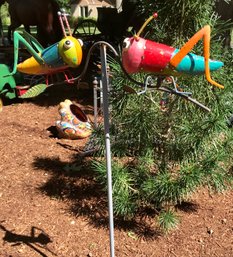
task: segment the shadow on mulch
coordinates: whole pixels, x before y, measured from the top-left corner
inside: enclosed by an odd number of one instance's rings
[[[86,216],[90,221],[90,223],[96,227],[108,227],[109,222],[108,217],[108,211],[107,194],[95,179],[94,172],[90,170],[87,166],[77,162],[77,156],[74,155],[74,159],[73,163],[62,162],[58,159],[38,158],[34,161],[34,167],[38,169],[42,169],[49,173],[51,176],[46,183],[38,189],[50,197],[68,201],[70,202],[70,207],[69,211],[76,216]],[[136,217],[130,221],[117,218],[114,218],[115,227],[120,230],[131,231],[139,237],[149,240],[153,240],[159,237],[163,233],[155,226],[154,217],[158,214],[155,210],[148,208],[140,210]],[[176,206],[178,209],[184,212],[196,212],[198,208],[198,205],[190,202],[184,202]]]
[[[75,84],[60,84],[62,85],[58,85],[47,88],[45,92],[38,96],[34,98],[31,98],[23,101],[29,101],[39,106],[45,107],[54,106],[58,105],[58,104],[66,99],[82,104],[84,106],[89,105],[93,105],[93,90],[91,89],[77,89],[77,85]]]
[[[66,99],[68,99],[82,105],[83,106],[93,106],[93,90],[89,88],[87,89],[78,89],[76,84],[66,85],[68,84],[60,84],[62,85],[53,86],[46,89],[46,91],[39,95],[33,98],[25,98],[27,99],[17,98],[11,99],[3,98],[3,104],[4,106],[21,103],[28,102],[29,102],[42,107],[57,106],[58,104]],[[87,112],[89,115],[88,110],[84,112]],[[89,112],[92,113],[92,111]]]
[[[182,211],[187,213],[191,213],[196,212],[198,211],[199,205],[195,203],[189,202],[183,202],[181,203],[176,205],[176,209],[177,208]]]
[[[47,257],[47,255],[42,252],[38,247],[50,252],[51,253],[56,256],[58,256],[50,250],[48,249],[47,244],[52,242],[52,241],[47,233],[46,233],[41,229],[37,227],[31,227],[31,231],[30,235],[23,235],[17,234],[12,232],[2,225],[0,223],[0,229],[5,232],[5,237],[4,235],[3,240],[4,242],[13,243],[13,245],[17,245],[24,244],[28,246],[43,257]]]

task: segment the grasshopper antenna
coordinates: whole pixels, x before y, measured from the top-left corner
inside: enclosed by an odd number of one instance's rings
[[[159,14],[155,13],[147,19],[144,23],[140,29],[134,37],[136,38],[134,39],[138,39],[140,36],[140,35],[149,22],[154,19],[157,19],[158,15]]]
[[[59,10],[58,14],[59,18],[63,33],[64,37],[66,37],[67,36],[66,31],[64,24],[64,22],[69,33],[69,36],[72,36],[72,34],[70,26],[67,18],[68,14],[63,10],[63,11],[60,12]]]

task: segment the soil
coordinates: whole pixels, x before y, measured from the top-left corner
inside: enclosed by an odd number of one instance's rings
[[[54,127],[55,121],[59,119],[58,106],[60,102],[69,99],[78,104],[93,121],[93,103],[91,90],[79,90],[74,86],[57,86],[32,100],[22,101],[5,105],[0,115],[0,211],[0,257],[52,257],[56,256],[63,257],[110,257],[107,195],[102,191],[91,172],[79,166],[80,152],[85,145],[88,139],[77,140],[61,139],[57,137]],[[162,234],[157,227],[154,213],[147,212],[137,217],[130,222],[114,220],[115,257],[233,257],[233,190],[220,194],[210,194],[207,189],[201,189],[191,196],[190,202],[185,203],[177,210],[180,220],[178,228],[166,235]]]

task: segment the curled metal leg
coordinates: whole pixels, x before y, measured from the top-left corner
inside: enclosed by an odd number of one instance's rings
[[[182,87],[178,86],[177,82],[176,84],[177,79],[176,79],[172,76],[168,76],[170,77],[166,77],[164,80],[164,83],[167,84],[172,84],[174,89],[177,94],[178,95],[182,95],[191,96],[192,94],[193,93],[189,92],[182,91]]]

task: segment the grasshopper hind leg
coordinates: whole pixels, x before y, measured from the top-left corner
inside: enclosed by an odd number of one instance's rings
[[[203,37],[204,49],[204,55],[205,75],[208,82],[217,87],[222,89],[224,86],[218,83],[211,78],[210,73],[209,61],[210,53],[210,27],[211,26],[207,25],[204,27],[195,34],[180,50],[180,51],[175,54],[170,61],[170,65],[174,68],[176,68],[182,60],[193,48]]]

